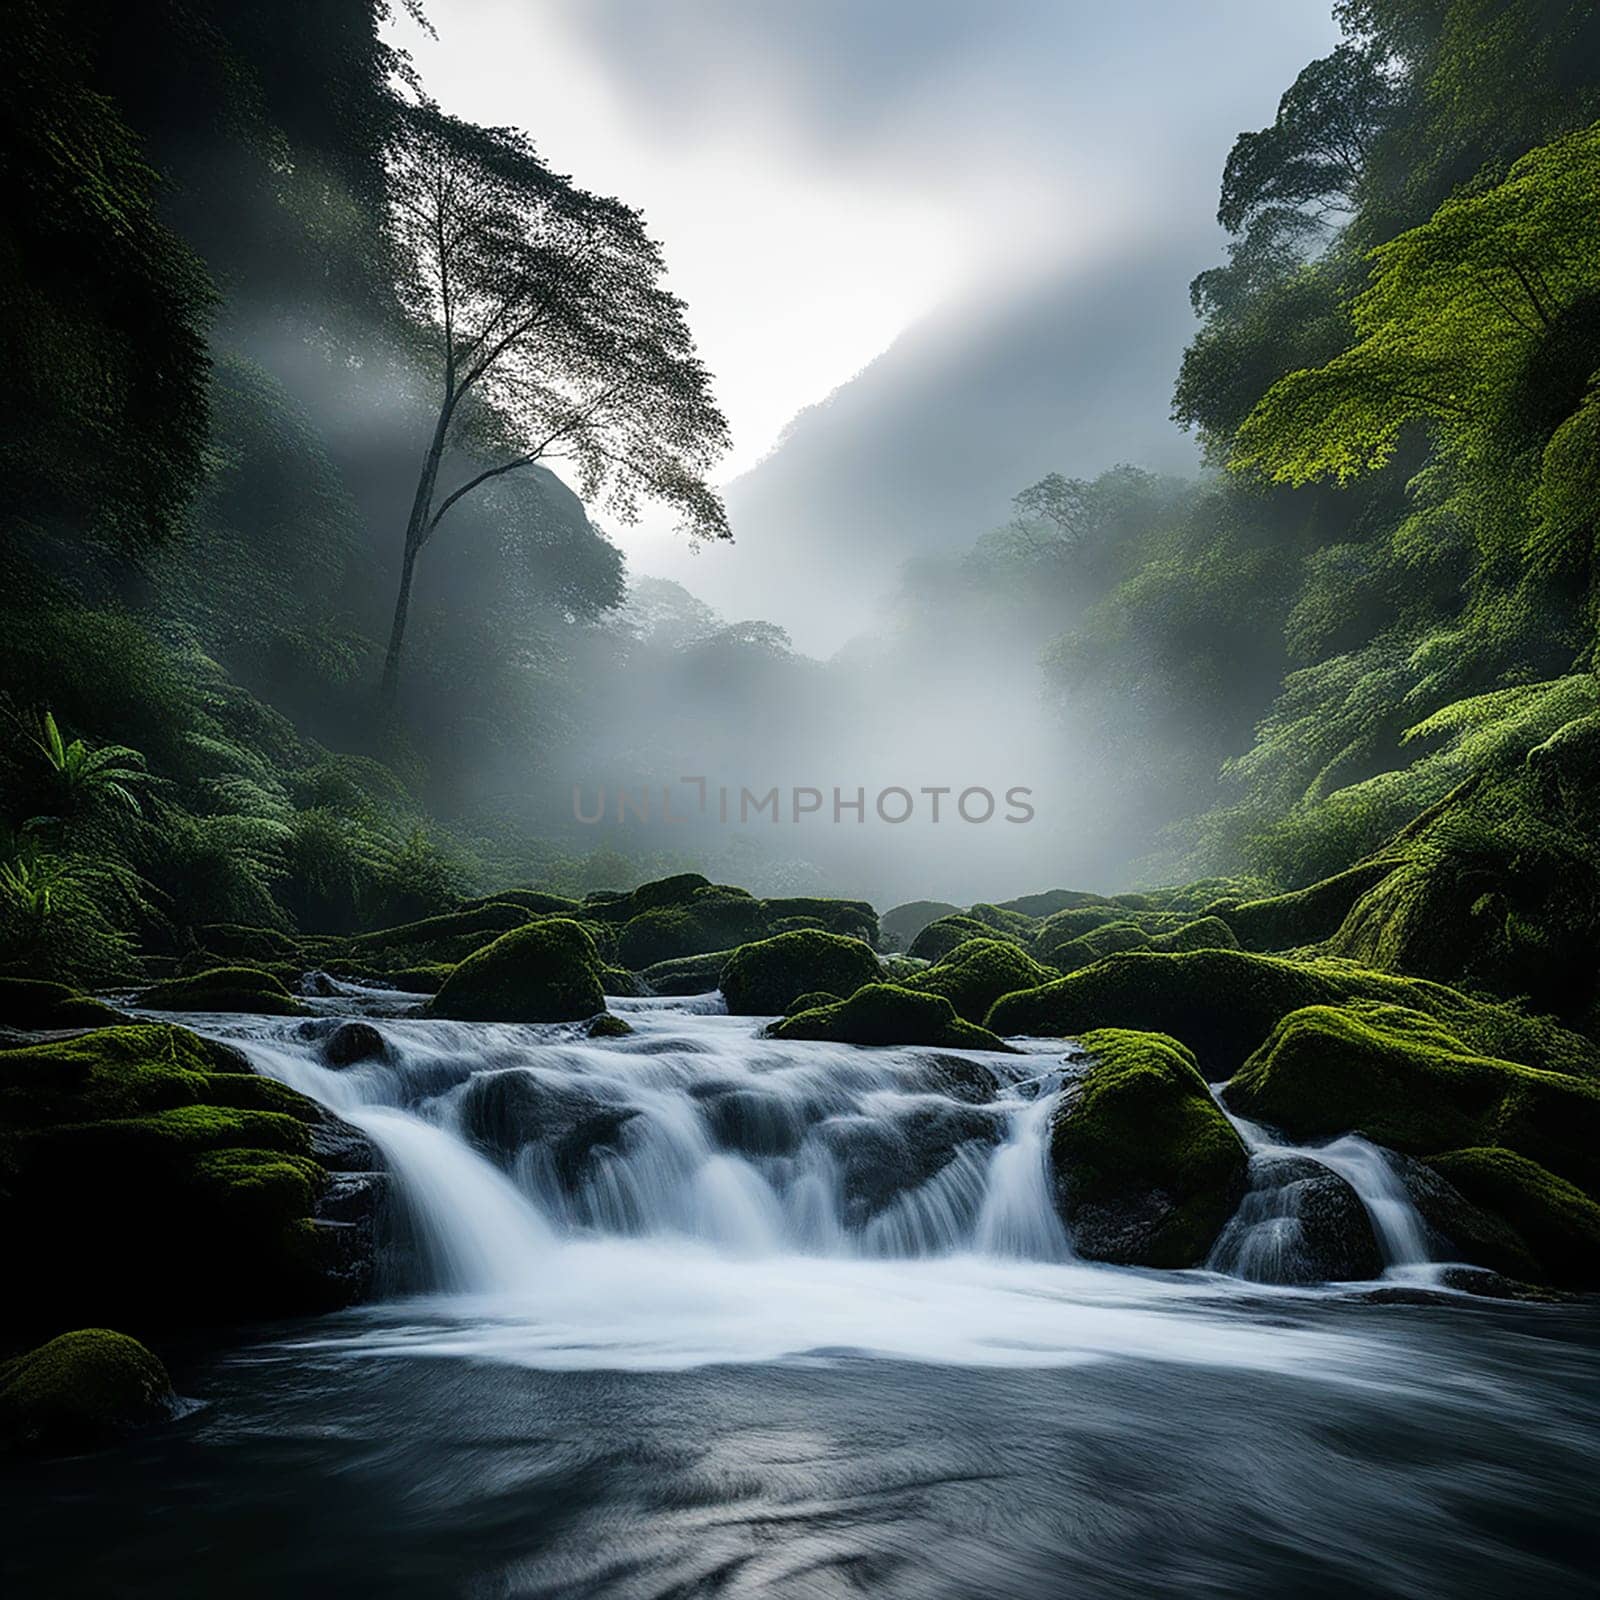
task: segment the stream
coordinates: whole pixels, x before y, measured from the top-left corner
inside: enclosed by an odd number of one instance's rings
[[[1355,1191],[1384,1264],[1379,1280],[1296,1284],[1298,1189],[1253,1188],[1204,1271],[1144,1272],[1079,1261],[1053,1206],[1045,1140],[1057,1095],[1079,1066],[1062,1041],[1031,1041],[1016,1055],[768,1041],[714,997],[609,1002],[635,1033],[590,1041],[579,1027],[469,1025],[396,1016],[397,996],[350,987],[315,1019],[185,1018],[363,1129],[391,1170],[397,1246],[379,1302],[323,1319],[257,1328],[176,1368],[192,1413],[120,1449],[37,1465],[7,1490],[6,1593],[154,1595],[789,1596],[1506,1595],[1595,1593],[1594,1461],[1600,1449],[1600,1322],[1592,1301],[1532,1306],[1455,1294],[1382,1151],[1353,1136],[1307,1152],[1236,1121],[1257,1162],[1306,1157]],[[322,1059],[329,1030],[357,1013],[382,1031],[383,1057],[335,1070]]]

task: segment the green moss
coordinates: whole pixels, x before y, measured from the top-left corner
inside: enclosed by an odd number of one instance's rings
[[[960,1017],[979,1024],[997,999],[1016,990],[1033,988],[1051,980],[1056,974],[1031,958],[1023,949],[1002,939],[982,938],[963,942],[930,967],[897,981],[915,991],[945,996]]]
[[[827,991],[816,990],[807,992],[795,998],[786,1008],[785,1015],[790,1016],[809,1010],[817,1009],[838,1004],[842,997]]]
[[[1062,974],[1074,972],[1117,952],[1147,948],[1151,943],[1151,936],[1134,923],[1122,921],[1103,925],[1063,943],[1052,944],[1044,938],[1034,947],[1040,958]]]
[[[1148,937],[1148,947],[1153,950],[1178,952],[1205,949],[1230,949],[1239,947],[1239,942],[1228,922],[1214,916],[1206,916],[1165,933],[1158,933]]]
[[[1535,1161],[1590,1191],[1600,1187],[1600,1084],[1477,1053],[1440,1017],[1390,1005],[1314,1006],[1285,1016],[1223,1092],[1229,1106],[1246,1116],[1269,1123],[1304,1141],[1355,1131],[1379,1143],[1418,1157],[1468,1146],[1501,1146]]]
[[[1026,943],[1032,940],[1038,930],[1039,924],[1037,919],[1015,910],[990,903],[979,902],[972,905],[966,915],[1003,935]]]
[[[432,995],[436,993],[454,970],[454,963],[429,963],[416,966],[397,968],[385,974],[384,979],[402,992]]]
[[[942,917],[961,914],[961,908],[947,902],[920,900],[898,905],[883,914],[880,920],[881,937],[886,947],[905,951],[928,924]]]
[[[938,918],[925,926],[912,942],[907,953],[916,958],[931,961],[937,960],[968,940],[1002,937],[1018,942],[1013,936],[999,933],[994,927],[964,914]]]
[[[1543,1063],[1563,1072],[1593,1073],[1600,1069],[1600,1047],[1542,1019],[1522,1017],[1507,1007],[1479,1001],[1438,984],[1371,971],[1333,960],[1302,961],[1241,951],[1205,950],[1181,953],[1133,952],[1114,955],[1056,982],[1000,999],[985,1022],[995,1033],[1078,1036],[1094,1027],[1119,1026],[1172,1034],[1193,1049],[1207,1074],[1226,1077],[1262,1044],[1280,1018],[1304,1007],[1367,1000],[1408,1007],[1445,1020],[1477,1050],[1514,1060]]]
[[[501,934],[529,922],[531,912],[518,905],[493,900],[474,909],[432,917],[356,936],[342,946],[343,951],[355,959],[371,961],[382,969],[457,962],[491,942]]]
[[[1330,939],[1360,897],[1395,870],[1395,860],[1387,859],[1363,863],[1292,893],[1234,903],[1219,912],[1244,948],[1257,951],[1290,950]]]
[[[738,1015],[783,1015],[796,996],[809,990],[823,990],[847,996],[880,976],[879,964],[872,950],[860,941],[836,934],[814,931],[797,931],[744,945],[733,953],[721,970],[720,985],[731,1013]]]
[[[826,925],[820,918],[805,916],[791,916],[776,919],[771,922],[767,930],[769,934],[806,930],[827,931]]]
[[[526,888],[511,888],[468,901],[461,907],[464,912],[477,911],[491,905],[511,905],[531,914],[552,914],[580,918],[582,910],[581,902],[562,895]]]
[[[196,930],[200,946],[223,957],[260,962],[296,962],[301,956],[295,940],[275,929],[227,923],[205,925]]]
[[[1081,1078],[1064,1092],[1052,1123],[1050,1148],[1059,1207],[1079,1254],[1120,1264],[1170,1268],[1190,1267],[1202,1262],[1242,1194],[1248,1158],[1241,1139],[1213,1100],[1191,1052],[1172,1037],[1124,1029],[1094,1029],[1080,1041],[1091,1062]]]
[[[635,1031],[628,1022],[619,1016],[606,1012],[594,1018],[588,1025],[587,1034],[589,1038],[608,1038],[629,1036]]]
[[[616,945],[621,963],[633,970],[640,970],[661,961],[697,953],[699,934],[692,917],[684,909],[663,907],[645,911],[633,918],[622,928]]]
[[[1104,897],[1091,892],[1067,889],[1056,889],[1019,897],[999,903],[999,909],[1019,912],[1033,919],[1047,919],[1064,910],[1108,904]]]
[[[651,993],[649,986],[638,975],[624,967],[604,964],[599,971],[603,990],[608,996],[641,997]]]
[[[1580,1190],[1531,1160],[1506,1149],[1477,1147],[1446,1152],[1430,1158],[1428,1164],[1473,1204],[1508,1223],[1537,1262],[1545,1281],[1562,1288],[1591,1289],[1600,1286],[1600,1205]]]
[[[128,1021],[123,1015],[91,997],[83,995],[63,984],[24,978],[0,977],[0,1026],[23,1030],[47,1031],[108,1026]]]
[[[8,1269],[19,1304],[50,1308],[52,1315],[141,1327],[199,1325],[244,1316],[283,1315],[331,1308],[349,1296],[342,1245],[313,1222],[327,1174],[310,1153],[328,1114],[285,1085],[240,1069],[238,1053],[166,1024],[104,1028],[70,1038],[0,1051],[0,1224],[8,1240]]]
[[[718,988],[723,968],[735,953],[733,948],[657,963],[646,968],[640,975],[655,994],[669,996],[707,993]]]
[[[167,980],[150,987],[137,997],[136,1005],[148,1010],[203,1012],[238,1012],[268,1015],[298,1015],[307,1010],[275,976],[252,967],[222,967],[184,977]]]
[[[795,1014],[771,1026],[771,1037],[793,1040],[824,1040],[859,1045],[922,1045],[930,1047],[1005,1050],[1003,1042],[985,1030],[957,1017],[949,1001],[940,995],[919,993],[894,985],[871,982],[859,988],[845,1000]]]
[[[804,917],[817,919],[827,931],[862,940],[875,946],[881,933],[875,907],[865,901],[813,896],[790,896],[762,900],[761,906],[770,923],[790,917]]]
[[[174,1397],[169,1376],[161,1361],[136,1340],[104,1328],[87,1328],[60,1335],[0,1366],[0,1434],[9,1443],[53,1448],[88,1443],[162,1419],[168,1414]]]
[[[551,918],[512,930],[461,962],[426,1007],[430,1016],[479,1021],[525,1022],[581,1020],[605,1010],[600,958],[590,935],[574,921]]]

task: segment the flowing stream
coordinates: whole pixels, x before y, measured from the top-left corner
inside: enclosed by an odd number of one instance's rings
[[[396,1243],[379,1303],[269,1330],[199,1360],[182,1385],[207,1404],[189,1420],[131,1450],[64,1464],[16,1488],[12,1562],[71,1545],[72,1508],[92,1499],[124,1593],[613,1596],[1007,1596],[1196,1594],[1504,1594],[1581,1592],[1592,1531],[1587,1462],[1600,1442],[1594,1307],[1502,1305],[1440,1290],[1426,1232],[1382,1152],[1355,1137],[1303,1151],[1236,1121],[1252,1152],[1252,1186],[1206,1271],[1119,1270],[1078,1259],[1054,1206],[1046,1142],[1058,1094],[1083,1065],[1060,1040],[1010,1055],[770,1041],[716,999],[611,1001],[633,1035],[590,1041],[580,1026],[500,1027],[407,1018],[392,995],[350,987],[315,1019],[187,1018],[365,1131],[389,1168]],[[1382,1275],[1364,1283],[1304,1282],[1314,1231],[1307,1194],[1367,1223]],[[382,1032],[382,1055],[337,1069],[325,1063],[331,1029],[359,1014]],[[96,1593],[97,1569],[69,1554],[50,1593]]]

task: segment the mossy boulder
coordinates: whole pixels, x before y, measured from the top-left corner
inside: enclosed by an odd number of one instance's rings
[[[640,913],[621,928],[617,941],[617,951],[620,963],[632,970],[641,970],[658,962],[696,953],[701,948],[699,932],[692,917],[684,908],[658,907]]]
[[[416,966],[397,968],[385,974],[383,981],[391,985],[399,992],[430,995],[435,994],[454,970],[454,963],[429,963]]]
[[[592,938],[578,923],[565,919],[548,919],[515,928],[459,963],[426,1007],[427,1015],[458,1020],[512,1022],[549,1022],[582,1020],[606,1010],[600,958]]]
[[[803,929],[747,944],[736,950],[721,969],[720,984],[730,1012],[736,1015],[783,1015],[797,995],[817,989],[846,996],[881,976],[877,957],[865,943],[842,935]]]
[[[1600,1084],[1477,1053],[1439,1018],[1391,1004],[1352,1004],[1303,1008],[1286,1015],[1223,1091],[1227,1104],[1242,1115],[1280,1128],[1297,1140],[1314,1140],[1352,1131],[1409,1155],[1425,1156],[1465,1147],[1499,1146],[1523,1155],[1592,1193],[1600,1189]]]
[[[1041,958],[1062,975],[1091,965],[1109,955],[1130,950],[1149,948],[1152,937],[1135,923],[1124,921],[1106,924],[1063,943],[1052,944],[1045,940],[1036,946]]]
[[[175,1399],[167,1369],[153,1353],[131,1337],[103,1328],[88,1328],[62,1334],[0,1366],[0,1438],[10,1445],[49,1449],[96,1444],[170,1416]]]
[[[867,901],[819,896],[788,896],[764,899],[760,905],[770,923],[793,917],[804,917],[818,920],[827,931],[858,939],[875,946],[880,938],[880,924],[875,908]]]
[[[842,997],[827,991],[809,991],[794,999],[786,1009],[785,1015],[794,1015],[800,1012],[830,1006],[839,1003]]]
[[[932,962],[947,954],[961,944],[972,939],[992,939],[998,936],[1010,938],[1012,942],[1021,943],[1015,937],[1003,934],[990,925],[964,914],[940,917],[926,925],[912,941],[907,952],[910,956]]]
[[[1396,860],[1384,859],[1361,863],[1331,877],[1289,893],[1237,902],[1218,908],[1217,914],[1233,931],[1242,947],[1256,951],[1288,950],[1323,942],[1335,933],[1357,900],[1396,869]]]
[[[1237,949],[1241,943],[1227,922],[1217,916],[1205,916],[1167,932],[1148,936],[1148,948],[1158,951],[1177,952],[1206,949]]]
[[[1139,951],[1115,954],[1055,982],[1001,998],[984,1021],[996,1033],[1075,1037],[1100,1026],[1128,1027],[1171,1034],[1193,1049],[1204,1071],[1214,1078],[1230,1076],[1265,1040],[1280,1019],[1304,1007],[1367,1000],[1419,1010],[1448,1022],[1472,1047],[1487,1053],[1581,1074],[1600,1071],[1600,1047],[1544,1020],[1523,1017],[1509,1008],[1476,1000],[1444,986],[1330,960],[1304,961],[1231,949],[1170,953]]]
[[[1479,1147],[1441,1153],[1427,1163],[1471,1203],[1508,1223],[1537,1263],[1541,1281],[1563,1288],[1592,1289],[1600,1285],[1600,1207],[1590,1196],[1533,1161],[1505,1148]]]
[[[1204,1261],[1244,1191],[1248,1159],[1243,1142],[1211,1096],[1192,1053],[1177,1040],[1161,1034],[1113,1028],[1089,1031],[1080,1040],[1090,1062],[1080,1078],[1064,1090],[1051,1124],[1050,1151],[1058,1208],[1079,1255],[1116,1264],[1168,1268],[1192,1267]]]
[[[768,1029],[771,1037],[789,1040],[822,1040],[866,1046],[907,1045],[984,1050],[1006,1050],[1005,1043],[984,1029],[961,1019],[943,995],[920,993],[892,984],[870,983],[856,989],[846,1000],[791,1015]]]
[[[200,926],[195,932],[199,947],[226,957],[261,963],[295,963],[301,958],[300,947],[295,939],[277,929],[233,923],[214,923]]]
[[[961,908],[945,901],[919,900],[898,905],[885,912],[880,919],[880,932],[885,947],[905,951],[928,924],[942,917],[961,914]]]
[[[135,1331],[331,1309],[364,1292],[372,1269],[370,1226],[330,1228],[319,1210],[332,1185],[331,1168],[367,1173],[378,1159],[356,1131],[287,1086],[254,1074],[238,1053],[176,1027],[152,1023],[101,1030],[0,1052],[0,1222],[8,1242],[8,1284],[18,1308],[47,1308],[54,1318],[115,1323]]]
[[[298,1015],[307,1010],[276,976],[252,967],[220,967],[158,983],[139,994],[135,1002],[141,1009],[180,1012],[245,1013],[269,1015]]]
[[[1003,939],[983,938],[963,942],[930,967],[898,981],[906,988],[946,997],[959,1017],[980,1024],[996,1000],[1009,992],[1036,987],[1053,979],[1057,974],[1034,960],[1020,947]]]
[[[591,1039],[625,1037],[631,1035],[635,1030],[625,1019],[607,1012],[591,1019],[587,1026],[587,1036]]]
[[[664,996],[676,996],[708,993],[718,989],[723,968],[736,952],[732,948],[656,963],[646,968],[640,975],[652,993]]]
[[[604,992],[609,996],[616,996],[629,998],[644,997],[653,993],[648,983],[637,974],[624,967],[606,964],[601,967],[600,976]]]
[[[473,912],[492,905],[514,905],[531,915],[545,915],[552,914],[580,918],[582,914],[582,903],[569,897],[536,889],[515,887],[467,901],[461,909],[466,912]]]
[[[0,977],[0,1026],[19,1030],[42,1031],[94,1028],[125,1022],[129,1019],[96,999],[82,994],[63,984],[26,978]]]
[[[1047,919],[1064,910],[1107,904],[1105,897],[1092,892],[1068,889],[1054,889],[1019,897],[999,903],[999,909],[1019,912],[1033,919]]]
[[[503,934],[528,922],[532,914],[521,905],[492,901],[469,910],[432,917],[359,935],[345,942],[342,952],[382,970],[458,962]]]
[[[1016,910],[991,903],[977,902],[968,908],[966,915],[1001,934],[1025,943],[1031,941],[1038,931],[1039,923],[1038,919]]]

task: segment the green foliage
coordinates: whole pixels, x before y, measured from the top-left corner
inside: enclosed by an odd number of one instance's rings
[[[1127,1265],[1175,1268],[1200,1264],[1243,1192],[1247,1156],[1241,1140],[1216,1105],[1190,1051],[1175,1039],[1158,1033],[1106,1027],[1085,1033],[1080,1042],[1089,1062],[1081,1077],[1067,1087],[1052,1120],[1050,1151],[1060,1209],[1080,1255]]]

